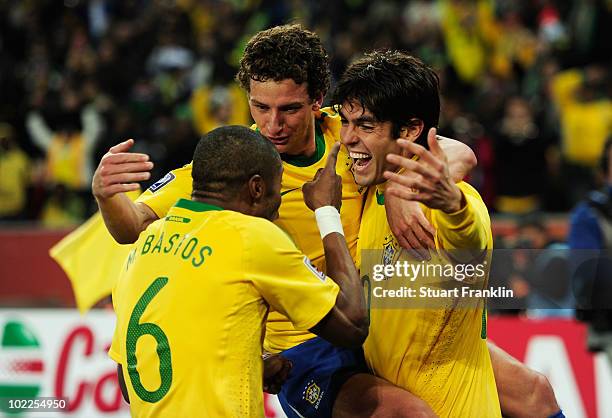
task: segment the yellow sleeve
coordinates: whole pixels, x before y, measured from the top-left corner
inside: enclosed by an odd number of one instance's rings
[[[431,211],[431,216],[432,224],[437,232],[436,236],[437,246],[445,250],[457,249],[472,250],[480,250],[489,249],[492,245],[490,221],[488,211],[478,192],[465,182],[459,182],[458,186],[465,197],[466,204],[463,208],[456,212],[448,214],[440,210],[435,210]]]
[[[583,79],[581,72],[578,70],[569,70],[557,74],[552,80],[551,91],[555,102],[559,109],[562,109],[574,102],[574,93],[581,84]]]
[[[145,191],[136,201],[147,205],[157,214],[158,218],[164,217],[168,211],[180,198],[191,199],[192,185],[191,171],[192,165],[191,163],[168,173]]]
[[[262,224],[253,230],[245,240],[246,268],[248,278],[266,301],[273,309],[287,316],[297,330],[308,330],[317,324],[332,308],[335,304],[339,288],[333,280],[317,270],[310,264],[310,260],[301,252],[297,248],[282,230],[273,224],[263,220],[258,220]]]

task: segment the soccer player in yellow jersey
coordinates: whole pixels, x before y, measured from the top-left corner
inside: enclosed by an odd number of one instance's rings
[[[338,210],[341,203],[341,181],[334,171],[339,144],[333,148],[327,164],[315,180],[303,186],[304,200],[315,212],[332,279],[317,271],[283,231],[270,222],[278,216],[282,167],[280,157],[272,144],[259,134],[245,127],[229,126],[211,131],[200,140],[193,157],[193,200],[179,199],[165,217],[149,225],[133,247],[113,293],[117,324],[109,354],[118,364],[133,417],[263,417],[262,347],[265,319],[269,308],[274,308],[288,317],[297,329],[309,329],[336,344],[356,347],[364,342],[368,327],[360,279],[343,237]]]
[[[337,102],[342,104],[342,139],[354,161],[355,182],[363,186],[370,186],[363,214],[358,247],[363,251],[379,250],[381,264],[388,265],[404,258],[387,223],[383,200],[385,195],[385,172],[400,168],[386,160],[390,153],[402,154],[401,140],[422,142],[428,130],[437,124],[440,106],[437,74],[420,61],[400,52],[389,51],[371,53],[351,64],[339,82],[335,93]],[[495,417],[501,415],[492,367],[485,339],[481,337],[484,302],[471,309],[457,309],[451,304],[437,309],[375,306],[370,309],[371,333],[364,346],[366,361],[375,374],[406,389],[428,403],[437,415],[444,417]],[[413,200],[426,202],[425,215],[436,229],[436,250],[469,249],[479,256],[493,246],[488,212],[477,192],[465,183],[455,184],[450,178],[445,158],[434,137],[430,154],[421,147],[417,153],[415,144],[411,155],[417,155],[422,159],[403,164],[413,169],[410,173]],[[374,284],[387,288],[399,279],[391,278]],[[377,82],[377,91],[364,87]],[[439,258],[434,250],[430,263]],[[362,264],[362,274],[371,274]],[[417,282],[425,277],[416,277]],[[400,107],[397,103],[408,103]]]
[[[321,104],[329,86],[328,58],[319,38],[314,34],[296,25],[271,28],[256,34],[249,42],[242,60],[238,79],[248,94],[250,109],[258,130],[273,143],[281,154],[284,169],[281,188],[282,202],[276,224],[286,230],[297,245],[321,269],[325,269],[325,259],[315,223],[299,192],[302,185],[324,166],[332,144],[339,141],[340,119],[333,109],[321,109]],[[147,155],[128,152],[134,141],[128,140],[110,149],[98,166],[92,185],[93,190],[108,229],[118,242],[134,242],[142,230],[150,223],[165,216],[169,209],[180,198],[189,198],[191,191],[191,164],[173,171],[150,187],[134,205],[123,192],[138,188],[137,182],[148,179],[152,164]],[[323,350],[337,355],[320,374],[326,377],[316,382],[320,396],[306,398],[305,393],[313,394],[317,392],[306,373],[303,384],[295,383],[295,391],[299,401],[316,416],[330,416],[332,407],[336,416],[347,406],[364,405],[361,412],[366,416],[379,411],[378,395],[382,393],[399,394],[393,403],[400,410],[409,410],[402,402],[406,393],[373,376],[345,385],[354,373],[362,370],[361,353],[338,350],[305,331],[295,329],[286,317],[274,311],[268,315],[265,349],[271,352],[283,351],[307,342],[319,354],[302,353],[300,357],[312,359],[313,365],[305,365],[303,371],[315,370],[314,364]],[[342,222],[351,255],[356,256],[357,237],[364,197],[359,187],[354,184],[350,159],[343,148],[339,154],[336,169],[343,181]],[[389,199],[385,202],[394,232],[404,246],[429,240],[423,228],[407,223],[402,207],[393,209]],[[339,405],[334,399],[345,392],[350,400]],[[414,219],[424,220],[422,213],[407,213]],[[299,364],[294,363],[293,378],[299,373]],[[293,412],[280,394],[284,409]],[[511,397],[522,401],[525,397],[520,393]]]
[[[284,169],[281,184],[282,203],[276,223],[287,231],[298,247],[321,269],[326,267],[322,247],[315,222],[300,193],[300,188],[325,166],[332,144],[339,142],[340,121],[338,115],[321,109],[321,103],[329,85],[328,58],[319,39],[316,35],[297,26],[286,26],[260,32],[248,44],[242,61],[238,79],[248,93],[251,112],[261,133],[270,140],[281,154]],[[132,142],[127,142],[116,147],[104,157],[99,166],[93,184],[93,189],[105,221],[111,233],[119,242],[132,242],[149,223],[165,216],[169,209],[180,198],[189,198],[191,191],[190,177],[191,165],[175,170],[149,188],[135,205],[121,193],[134,187],[129,183],[147,178],[151,164],[145,155],[124,152]],[[293,355],[309,362],[301,368],[302,363],[295,361],[292,373],[295,397],[291,404],[284,402],[284,392],[280,396],[284,409],[290,413],[294,407],[305,413],[307,409],[318,416],[330,416],[337,393],[353,373],[365,370],[361,350],[340,349],[316,337],[306,330],[296,329],[286,316],[273,310],[268,314],[265,350],[276,353],[307,343],[308,352],[298,351]],[[345,150],[340,151],[336,168],[343,181],[341,217],[352,257],[355,252],[363,199],[350,170],[351,163]],[[329,358],[314,380],[306,377],[307,371],[315,369],[317,359]],[[286,385],[283,389],[287,393],[292,386]],[[304,380],[297,377],[304,370]],[[371,381],[385,383],[372,377]],[[310,387],[309,396],[303,395]]]
[[[360,250],[377,250],[381,265],[393,264],[404,257],[386,219],[384,200],[390,193],[408,200],[423,203],[425,215],[436,230],[435,240],[436,250],[431,252],[431,262],[440,262],[456,248],[472,255],[464,260],[448,259],[448,263],[481,261],[484,254],[493,247],[488,212],[478,193],[466,183],[454,184],[449,173],[447,160],[435,138],[435,128],[427,132],[438,123],[440,102],[437,75],[419,60],[400,52],[390,51],[371,53],[351,64],[338,83],[333,101],[341,104],[342,138],[354,163],[355,180],[360,186],[370,186],[363,213],[358,246]],[[366,361],[373,373],[409,391],[426,402],[437,415],[444,417],[495,417],[501,415],[493,369],[486,341],[484,300],[469,308],[456,308],[456,300],[437,309],[429,308],[374,306],[370,312],[370,334],[364,345]],[[400,183],[387,188],[387,178]],[[383,288],[391,286],[392,278],[381,283]],[[406,172],[395,174],[402,167]],[[362,274],[373,274],[362,270]]]

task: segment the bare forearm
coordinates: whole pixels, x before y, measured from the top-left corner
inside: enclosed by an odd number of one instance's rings
[[[133,243],[137,240],[140,233],[152,222],[157,218],[153,211],[144,204],[132,202],[124,193],[120,193],[108,198],[97,198],[98,205],[106,226],[109,232],[118,243],[123,244]]]
[[[367,332],[367,315],[360,278],[348,249],[344,236],[337,233],[330,233],[323,240],[327,269],[327,275],[333,279],[340,287],[340,292],[338,296],[336,306],[344,315],[349,323],[356,328],[358,332]]]
[[[327,275],[338,284],[340,290],[336,298],[335,304],[330,311],[311,331],[336,345],[349,346],[357,346],[363,343],[368,333],[368,320],[359,276],[350,254],[343,234],[339,211],[341,206],[342,190],[342,178],[336,174],[335,170],[340,144],[336,143],[331,149],[324,169],[317,172],[313,180],[303,185],[302,191],[306,205],[314,211],[318,227],[322,237],[327,267]]]
[[[449,173],[454,182],[458,182],[463,180],[477,164],[477,159],[471,148],[465,144],[449,138],[438,136],[440,146],[443,150],[447,157],[449,165]]]

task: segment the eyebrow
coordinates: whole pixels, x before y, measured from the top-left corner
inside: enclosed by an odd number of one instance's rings
[[[368,115],[361,115],[361,116],[355,119],[354,118],[354,123],[377,123],[378,121],[374,116]],[[345,120],[350,120],[343,113],[342,111],[338,112],[340,113],[341,118]]]
[[[294,102],[286,104],[278,107],[281,109],[285,109],[295,107],[303,107],[305,103],[299,102]],[[250,100],[253,104],[263,106],[270,107],[268,104],[260,102],[258,100],[251,98]]]

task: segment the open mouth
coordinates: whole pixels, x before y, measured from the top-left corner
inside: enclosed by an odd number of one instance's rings
[[[284,136],[286,137],[270,138],[268,139],[275,145],[283,145],[287,144],[288,140],[289,140],[289,136]]]
[[[353,161],[354,162],[353,166],[356,171],[358,171],[362,170],[366,168],[370,162],[372,158],[371,155],[365,153],[357,152],[349,152],[349,156]]]

